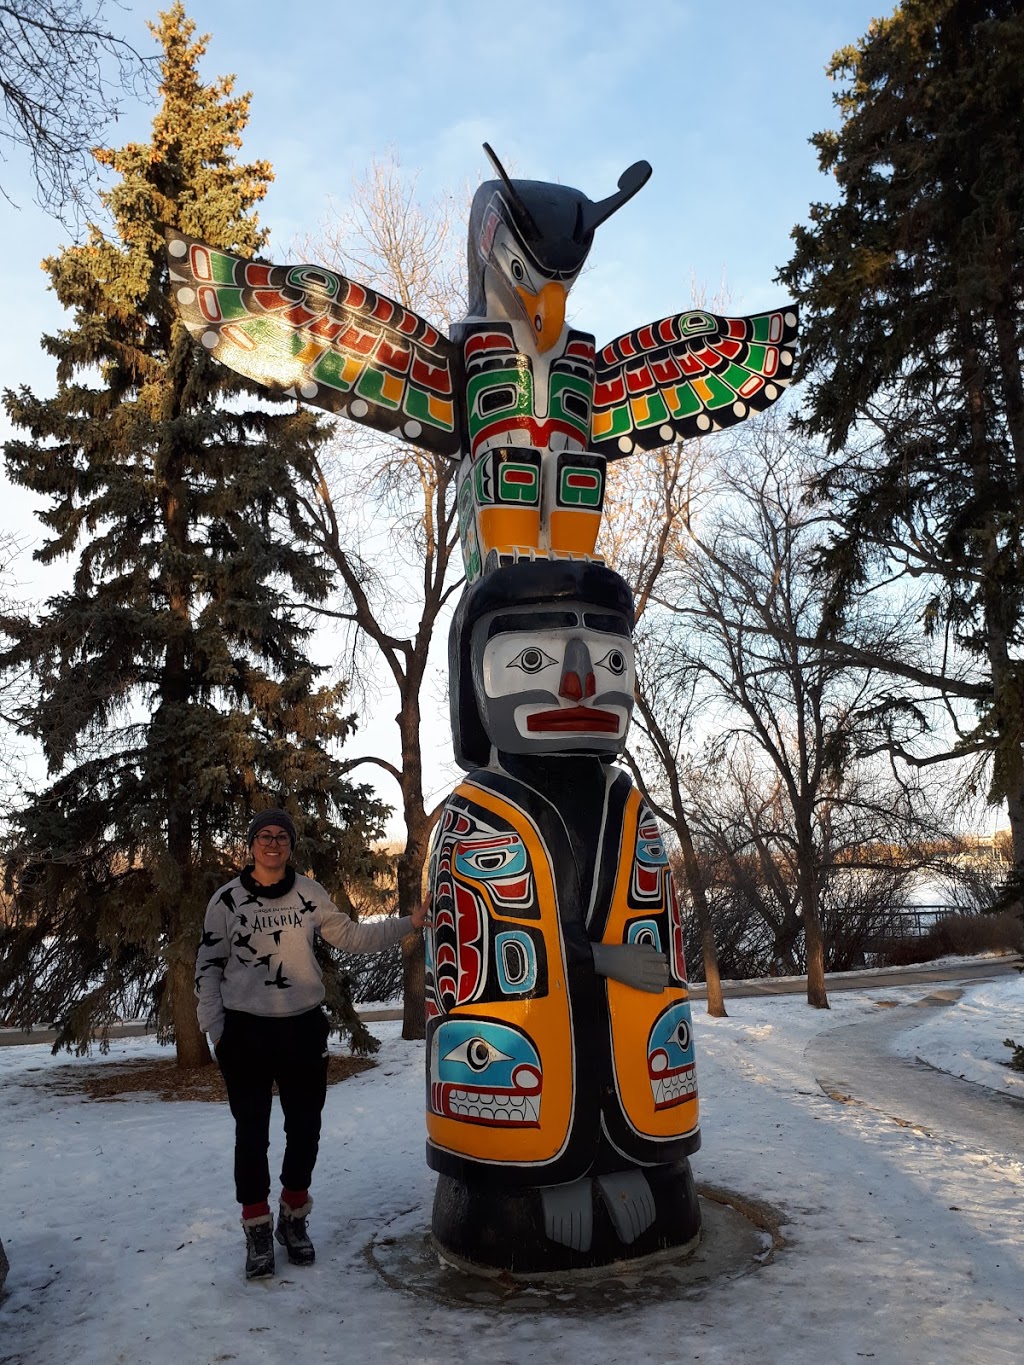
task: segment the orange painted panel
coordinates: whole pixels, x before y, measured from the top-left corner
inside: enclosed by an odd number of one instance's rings
[[[593,555],[600,527],[601,513],[596,509],[552,509],[549,515],[549,537],[552,550],[583,555]]]
[[[651,1035],[656,1022],[672,1004],[688,1000],[687,989],[674,987],[658,994],[637,991],[609,978],[606,983],[609,1003],[613,1070],[617,1089],[625,1115],[635,1130],[642,1135],[654,1138],[670,1138],[691,1132],[698,1125],[698,1100],[696,1095],[679,1103],[658,1106],[647,1063]],[[628,798],[623,824],[622,851],[610,913],[602,942],[619,945],[625,941],[628,920],[642,917],[644,912],[629,908],[627,895],[632,875],[638,816],[641,799],[635,787]],[[667,911],[665,881],[663,877],[661,905],[654,907],[654,914]]]
[[[508,912],[496,913],[485,881],[472,881],[462,873],[456,874],[484,898],[494,927],[501,929],[519,924],[542,930],[546,946],[548,987],[546,995],[520,1000],[503,999],[456,1007],[443,1017],[447,1020],[480,1018],[522,1029],[539,1053],[542,1081],[538,1126],[517,1125],[505,1127],[446,1117],[427,1110],[427,1130],[430,1141],[440,1148],[484,1162],[525,1165],[548,1163],[559,1155],[569,1139],[575,1099],[574,1050],[562,944],[554,884],[544,847],[531,821],[495,794],[467,783],[460,785],[456,792],[513,825],[524,843],[536,884],[541,919],[520,920]]]
[[[484,558],[488,551],[495,548],[502,552],[510,551],[513,547],[538,549],[540,536],[540,508],[494,506],[478,509],[478,533],[481,554]]]

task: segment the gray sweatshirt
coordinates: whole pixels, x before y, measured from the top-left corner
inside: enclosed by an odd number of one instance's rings
[[[410,916],[357,923],[337,908],[319,882],[298,874],[287,892],[270,897],[260,896],[261,887],[247,878],[249,889],[238,876],[214,893],[207,907],[196,967],[197,1014],[200,1027],[216,1042],[223,1032],[225,1008],[265,1016],[282,1017],[303,1013],[321,1004],[325,997],[322,975],[313,950],[315,935],[348,952],[365,953],[386,949],[413,929]]]

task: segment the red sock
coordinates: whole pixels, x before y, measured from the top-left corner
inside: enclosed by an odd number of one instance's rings
[[[302,1207],[308,1201],[308,1190],[298,1191],[286,1189],[282,1189],[281,1196],[282,1202],[286,1203],[290,1208],[295,1209]]]
[[[242,1205],[242,1216],[243,1220],[248,1220],[263,1216],[269,1216],[270,1211],[268,1200],[255,1203]]]

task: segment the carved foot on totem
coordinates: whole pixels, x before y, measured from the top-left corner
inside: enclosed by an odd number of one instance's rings
[[[654,1223],[657,1213],[653,1191],[643,1172],[637,1168],[601,1175],[595,1179],[585,1178],[567,1185],[544,1187],[540,1191],[545,1221],[545,1233],[549,1240],[582,1252],[589,1252],[592,1246],[595,1202],[600,1199],[619,1239],[627,1248]]]
[[[482,1182],[465,1183],[448,1176],[440,1176],[435,1197],[432,1228],[437,1247],[461,1263],[528,1273],[586,1268],[635,1259],[693,1242],[700,1232],[700,1206],[687,1160],[675,1164],[609,1172],[557,1186],[514,1188]]]

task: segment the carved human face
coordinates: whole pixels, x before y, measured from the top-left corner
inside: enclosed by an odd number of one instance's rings
[[[485,731],[499,750],[519,754],[574,753],[620,754],[624,747],[633,703],[634,665],[628,622],[620,613],[579,602],[506,608],[486,614],[473,628],[472,659],[474,688]]]

